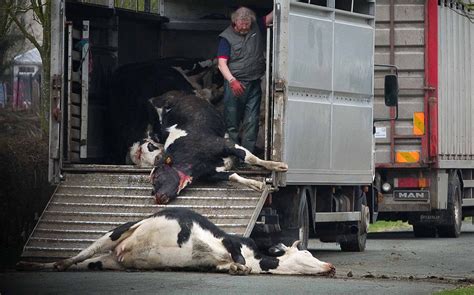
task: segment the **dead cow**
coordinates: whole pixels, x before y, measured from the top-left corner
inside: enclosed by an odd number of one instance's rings
[[[155,164],[155,161],[160,160],[162,156],[164,151],[163,144],[160,144],[158,138],[151,132],[147,132],[147,136],[141,140],[135,143],[130,147],[129,154],[130,161],[135,165],[140,168],[151,167]]]
[[[165,93],[172,90],[179,90],[188,93],[195,93],[210,100],[217,99],[221,96],[219,89],[222,79],[212,73],[217,71],[214,60],[205,60],[173,57],[124,65],[115,70],[110,80],[106,118],[106,131],[107,153],[112,163],[119,164],[124,164],[127,153],[131,146],[140,141],[144,131],[151,125],[151,129],[158,138],[158,142],[163,143],[158,122],[154,112],[150,113],[148,99]]]
[[[58,270],[75,269],[107,269],[114,270],[135,269],[146,270],[157,269],[182,268],[200,270],[210,270],[242,275],[252,273],[264,273],[294,275],[335,275],[335,269],[333,264],[322,262],[314,257],[308,250],[298,250],[296,241],[291,247],[282,246],[285,253],[278,257],[271,257],[260,254],[252,239],[227,234],[203,216],[193,211],[186,209],[167,208],[141,221],[126,223],[109,232],[82,251],[76,256],[53,263],[39,263],[21,262],[17,265],[19,269],[43,269],[54,268]]]
[[[229,172],[228,157],[234,156],[248,164],[257,165],[273,171],[285,171],[289,168],[285,163],[265,160],[260,159],[244,148],[234,143],[229,139],[224,137],[226,130],[224,121],[220,113],[208,102],[194,95],[187,95],[182,92],[172,91],[151,101],[160,117],[162,130],[165,139],[163,159],[157,163],[152,172],[151,177],[154,189],[153,194],[157,204],[165,204],[177,197],[180,191],[190,183],[200,178],[210,178],[218,180],[228,180],[244,184],[255,190],[263,190],[264,184],[258,181],[242,177],[236,173]]]

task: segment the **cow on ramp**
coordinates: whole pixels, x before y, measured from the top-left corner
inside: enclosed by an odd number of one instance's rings
[[[224,121],[220,113],[209,102],[194,95],[190,95],[177,91],[171,91],[160,97],[150,100],[161,119],[162,134],[165,134],[164,152],[161,159],[153,169],[151,173],[151,177],[154,189],[153,193],[157,204],[165,204],[176,198],[180,191],[193,181],[202,178],[221,180],[228,180],[241,183],[257,191],[263,191],[264,183],[255,180],[242,177],[236,173],[228,172],[230,167],[228,157],[233,156],[248,164],[262,166],[268,170],[283,172],[289,168],[285,163],[265,160],[260,159],[241,146],[234,143],[230,139],[225,137],[226,130]]]

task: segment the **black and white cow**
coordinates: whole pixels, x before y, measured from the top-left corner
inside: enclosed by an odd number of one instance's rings
[[[129,157],[132,163],[138,167],[142,168],[153,167],[155,163],[155,161],[159,161],[162,157],[164,150],[163,144],[159,144],[159,140],[153,132],[147,131],[146,135],[143,139],[139,141],[134,143],[130,148],[129,153]]]
[[[187,95],[182,92],[172,91],[160,97],[151,100],[161,118],[162,127],[166,137],[163,157],[154,168],[151,175],[156,203],[165,204],[176,197],[183,188],[193,181],[203,177],[221,180],[229,180],[244,184],[256,190],[263,190],[264,184],[256,180],[244,178],[235,173],[229,172],[228,157],[234,156],[248,164],[257,165],[273,171],[285,171],[289,168],[285,163],[261,160],[246,149],[234,143],[229,139],[224,137],[226,130],[224,121],[220,113],[208,102],[193,95]]]
[[[107,124],[105,133],[110,161],[116,164],[123,164],[130,147],[141,140],[144,131],[149,129],[155,132],[160,143],[165,141],[160,133],[161,129],[155,111],[149,109],[149,98],[161,95],[172,90],[180,90],[190,94],[195,93],[210,100],[220,96],[219,86],[222,79],[215,78],[215,62],[211,60],[201,61],[197,59],[181,58],[164,58],[151,61],[124,65],[113,72],[109,86],[107,113]]]
[[[264,273],[294,275],[335,275],[335,268],[332,264],[323,262],[313,257],[309,251],[297,249],[297,241],[290,247],[280,245],[284,252],[280,257],[271,257],[260,254],[252,239],[227,234],[203,216],[187,209],[175,209],[167,208],[147,218],[137,222],[128,222],[107,233],[77,255],[54,263],[43,263],[20,262],[17,267],[24,270],[54,269],[61,270],[72,269],[113,270],[136,269],[145,270],[168,269],[172,268],[179,269],[210,270],[242,275],[252,273]]]

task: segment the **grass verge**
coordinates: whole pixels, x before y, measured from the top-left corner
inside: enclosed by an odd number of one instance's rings
[[[374,223],[369,225],[369,233],[372,232],[397,231],[402,231],[411,230],[412,228],[413,227],[406,222],[400,221],[378,221]]]
[[[474,285],[470,285],[472,286],[458,288],[451,290],[449,290],[441,291],[434,294],[438,295],[470,295],[474,294]]]

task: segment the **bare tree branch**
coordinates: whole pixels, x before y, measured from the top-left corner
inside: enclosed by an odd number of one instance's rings
[[[20,22],[17,16],[14,12],[10,11],[8,13],[12,20],[17,26],[24,36],[26,38],[39,50],[40,54],[41,54],[43,50],[41,46],[33,35],[27,31],[25,25]]]

